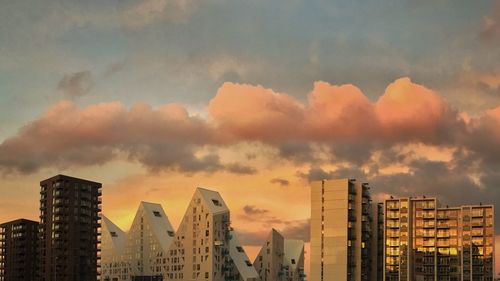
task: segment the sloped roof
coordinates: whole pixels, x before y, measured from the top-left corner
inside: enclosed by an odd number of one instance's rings
[[[211,214],[216,214],[228,212],[230,211],[222,198],[218,192],[198,187],[195,194],[198,193],[200,194],[202,198],[206,201],[207,205],[210,209]]]
[[[161,246],[164,251],[168,251],[171,243],[174,237],[169,235],[169,232],[175,232],[165,212],[160,204],[145,202],[141,202],[139,209],[143,209],[145,221],[147,220],[151,230],[157,239]]]
[[[229,249],[230,255],[243,280],[252,279],[259,279],[260,277],[253,265],[247,265],[247,262],[251,263],[248,257],[244,250],[239,252],[238,247],[243,248],[237,237],[237,235],[234,231],[230,231],[231,237],[232,237],[229,242]]]
[[[102,230],[103,234],[105,233],[109,234],[109,237],[111,237],[112,245],[113,248],[116,252],[118,254],[122,253],[124,246],[124,245],[126,238],[126,233],[122,230],[104,215],[102,215]],[[110,234],[112,233],[116,234],[114,235]]]
[[[301,240],[284,239],[284,257],[286,262],[290,265],[292,269],[296,269],[297,266],[300,258],[304,250],[304,242]],[[291,260],[295,258],[295,264],[292,264]]]

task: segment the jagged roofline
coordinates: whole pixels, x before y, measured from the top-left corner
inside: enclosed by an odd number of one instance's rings
[[[198,187],[195,192],[191,201],[192,202],[195,198],[198,193],[204,200],[209,209],[212,214],[216,214],[229,212],[229,210],[225,202],[220,194],[216,191],[215,191],[200,187]],[[217,200],[220,204],[220,206],[214,205],[216,204],[212,201]]]
[[[104,215],[101,215],[103,223],[102,225],[102,229],[103,233],[107,232],[108,235],[110,235],[112,243],[113,243],[113,248],[119,252],[123,251],[124,245],[126,240],[127,234],[115,224],[108,218]],[[117,237],[113,237],[110,232],[114,232],[117,233]]]
[[[168,235],[169,231],[175,232],[161,204],[141,201],[139,208],[143,210],[145,215],[145,218],[150,226],[150,229],[153,233],[154,238],[161,246],[164,251],[168,251],[173,238]],[[155,217],[154,210],[160,213],[161,217]]]
[[[153,236],[164,251],[168,251],[173,238],[168,236],[168,231],[173,231],[175,232],[161,204],[141,201],[137,210],[135,214],[134,219],[130,228],[128,232],[129,234],[135,228],[140,226],[140,220],[139,220],[141,212],[143,212],[145,221],[150,225],[150,228],[154,235]],[[153,209],[161,214],[160,221],[153,220],[154,215],[153,213]],[[126,235],[128,236],[126,244],[130,243],[130,235]],[[164,239],[168,237],[168,239]]]
[[[237,233],[234,231],[230,231],[231,237],[230,243],[230,253],[231,257],[237,268],[239,273],[243,278],[244,280],[248,279],[255,278],[259,279],[260,277],[256,270],[254,266],[248,266],[245,261],[250,261],[244,249],[239,241]],[[244,252],[239,252],[237,249],[238,246],[242,248]]]
[[[277,230],[274,228],[272,228],[272,229],[268,235],[261,248],[258,255],[256,257],[254,261],[254,263],[256,262],[259,257],[259,256],[263,255],[263,251],[264,251],[267,245],[267,242],[271,242],[272,240],[273,235],[275,235],[275,234],[280,236],[284,239],[282,234]]]
[[[299,259],[300,259],[304,252],[304,243],[302,240],[286,239],[284,241],[284,252],[286,261],[289,262],[292,268],[296,268],[298,264]],[[291,259],[295,259],[296,263],[295,264],[291,264]]]

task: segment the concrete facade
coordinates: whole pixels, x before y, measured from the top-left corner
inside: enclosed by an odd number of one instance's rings
[[[39,265],[37,274],[41,281],[57,280],[64,281],[94,281],[98,279],[100,274],[100,238],[101,222],[100,218],[101,206],[101,183],[76,178],[63,175],[58,175],[40,182],[40,216],[39,239]]]
[[[304,241],[300,240],[284,239],[284,253],[285,275],[285,281],[306,281],[306,276],[304,270]]]
[[[437,198],[407,198],[389,199],[385,201],[385,222],[384,226],[386,246],[384,255],[384,280],[418,280],[430,281],[438,280],[463,281],[476,280],[491,281],[494,277],[494,208],[490,205],[467,205],[455,207],[440,207]]]
[[[0,281],[32,281],[36,280],[37,250],[38,222],[24,219],[20,219],[0,224]]]
[[[372,236],[372,210],[369,189],[368,185],[349,179],[340,179],[336,180],[322,180],[311,183],[311,267],[310,280],[321,281],[355,281],[370,280],[371,275],[372,259],[376,258],[376,253],[371,252]]]
[[[285,253],[284,244],[284,238],[277,230],[273,229],[272,230],[261,249],[254,262],[254,266],[258,273],[262,281],[281,281],[285,280],[285,261],[284,257]]]

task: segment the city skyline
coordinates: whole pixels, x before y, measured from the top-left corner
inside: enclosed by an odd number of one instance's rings
[[[309,255],[310,183],[322,179],[353,178],[370,183],[372,200],[379,203],[391,197],[428,196],[438,198],[443,205],[500,204],[500,6],[500,0],[373,1],[307,0],[246,1],[242,0],[88,0],[25,0],[21,1],[1,1],[0,8],[0,223],[22,218],[38,221],[39,181],[55,174],[68,174],[102,183],[103,214],[125,231],[131,223],[140,200],[162,204],[175,230],[179,226],[190,198],[198,185],[217,189],[228,204],[241,241],[252,261],[273,227],[286,238],[304,240]],[[496,246],[500,250],[500,216],[495,217]],[[500,272],[500,257],[495,268]]]

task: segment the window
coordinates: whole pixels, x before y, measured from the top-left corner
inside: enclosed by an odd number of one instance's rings
[[[297,264],[296,263],[295,259],[291,259],[291,263],[293,264]]]
[[[249,260],[245,260],[246,265],[250,267],[251,265],[252,267],[252,264]]]
[[[112,237],[118,237],[117,233],[113,231],[111,231],[110,234]]]
[[[175,236],[174,235],[174,231],[167,231],[167,234],[171,237]]]
[[[162,217],[162,216],[159,211],[153,211],[154,216],[158,217]]]
[[[243,248],[241,246],[237,246],[236,248],[238,252],[244,252]]]
[[[219,200],[213,199],[212,200],[213,204],[217,206],[222,206],[222,205]]]

